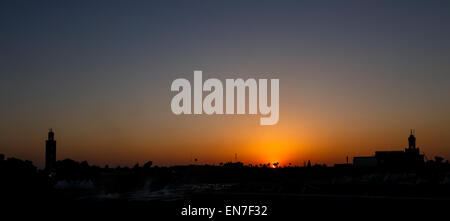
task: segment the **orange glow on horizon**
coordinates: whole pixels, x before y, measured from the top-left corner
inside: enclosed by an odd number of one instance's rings
[[[281,127],[269,128],[263,127],[256,131],[250,140],[247,147],[248,153],[251,157],[251,159],[247,159],[248,163],[265,164],[270,163],[273,168],[290,165],[289,164],[295,165],[295,161],[299,156],[304,151],[302,147],[306,145],[306,142],[304,143],[300,141],[300,135],[295,133],[295,131],[299,131],[291,128],[285,128]],[[277,166],[273,165],[278,162]]]

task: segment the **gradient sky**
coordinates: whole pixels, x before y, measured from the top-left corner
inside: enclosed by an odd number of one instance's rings
[[[406,147],[410,128],[416,128],[417,144],[430,160],[435,154],[450,160],[450,3],[445,1],[116,1],[0,1],[0,153],[33,161],[38,167],[44,163],[44,146],[48,128],[54,128],[57,141],[57,159],[70,158],[100,165],[131,165],[151,160],[158,165],[189,164],[194,157],[201,163],[216,163],[234,160],[234,153],[244,163],[275,162],[299,165],[310,159],[313,163],[343,163],[346,156],[370,155],[376,150],[400,150]],[[175,93],[170,92],[171,82],[178,77],[193,80],[193,70],[203,70],[204,78],[280,78],[280,122],[274,126],[259,126],[259,116],[172,115],[170,102]]]

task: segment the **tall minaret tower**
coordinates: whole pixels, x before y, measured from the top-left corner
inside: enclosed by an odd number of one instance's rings
[[[409,146],[407,147],[410,149],[416,149],[416,139],[414,135],[414,131],[415,130],[411,129],[409,138],[408,139]]]
[[[56,160],[56,142],[54,138],[54,133],[51,128],[48,133],[48,139],[46,140],[46,144],[45,163],[45,170],[49,172],[54,172],[55,168]]]
[[[409,154],[419,155],[420,153],[419,149],[420,148],[416,147],[416,143],[415,130],[411,128],[410,135],[408,138],[408,148],[405,149],[405,152]]]

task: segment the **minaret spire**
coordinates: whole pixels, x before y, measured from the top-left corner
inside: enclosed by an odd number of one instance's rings
[[[48,139],[46,140],[45,159],[45,168],[48,173],[53,173],[55,169],[56,159],[56,142],[54,138],[54,133],[52,129],[53,128],[50,128],[48,134]]]
[[[408,144],[409,142],[408,149],[415,149],[416,147],[416,139],[414,133],[414,129],[411,129],[410,131],[410,135],[408,139]]]

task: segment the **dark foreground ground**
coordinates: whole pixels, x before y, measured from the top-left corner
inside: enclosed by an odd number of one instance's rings
[[[52,220],[79,219],[101,219],[152,220],[277,220],[313,220],[333,219],[356,220],[377,219],[384,220],[394,218],[403,220],[408,219],[416,219],[420,217],[426,217],[427,219],[446,220],[450,209],[450,201],[446,199],[391,197],[341,196],[311,195],[283,194],[198,194],[189,198],[170,201],[157,200],[147,201],[133,201],[121,199],[97,200],[78,200],[59,198],[44,198],[26,201],[15,201],[3,206],[3,214],[12,213],[17,218],[30,218]],[[240,215],[228,216],[224,214],[226,205],[234,206],[251,205],[264,205],[268,207],[267,216],[258,216]],[[181,216],[182,208],[189,206],[196,207],[213,207],[224,212],[215,214],[211,219],[207,216]]]
[[[80,219],[119,220],[324,220],[364,220],[371,219],[388,220],[393,218],[401,220],[412,219],[447,220],[450,209],[450,168],[448,163],[427,163],[423,167],[412,170],[386,168],[358,169],[348,165],[341,168],[324,166],[276,168],[244,166],[240,164],[232,164],[217,166],[200,166],[154,167],[149,164],[132,168],[102,168],[68,160],[58,162],[57,169],[50,177],[46,171],[38,170],[29,162],[14,159],[0,161],[0,218],[11,217],[15,219],[52,220]],[[266,216],[258,215],[249,215],[249,209],[244,215],[241,207],[241,215],[226,215],[226,206],[256,206],[267,207]],[[208,215],[194,216],[182,216],[182,210],[190,206],[192,208],[215,208],[215,214],[210,219]]]

